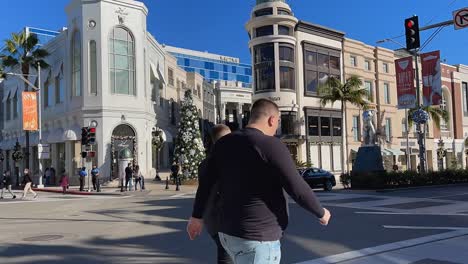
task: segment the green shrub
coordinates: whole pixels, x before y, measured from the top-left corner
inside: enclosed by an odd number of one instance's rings
[[[445,184],[468,183],[468,170],[460,169],[453,170],[432,171],[422,174],[420,174],[414,171],[394,172],[388,172],[384,171],[380,172],[356,173],[348,174],[341,176],[342,180],[351,181],[351,187],[355,189],[373,189],[396,188],[416,186],[437,185]]]

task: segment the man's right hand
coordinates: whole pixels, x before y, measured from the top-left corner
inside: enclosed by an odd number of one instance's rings
[[[324,207],[324,212],[325,212],[323,217],[319,219],[320,224],[326,226],[327,226],[331,217],[331,214],[329,210],[325,208]]]

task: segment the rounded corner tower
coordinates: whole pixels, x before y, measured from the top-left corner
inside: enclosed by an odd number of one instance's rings
[[[245,26],[250,38],[249,47],[252,55],[253,77],[253,101],[262,98],[267,98],[277,103],[280,109],[291,111],[298,111],[297,106],[296,63],[296,46],[297,40],[295,36],[295,28],[298,23],[298,19],[294,16],[290,7],[285,0],[256,0],[256,4],[251,13],[251,17]]]

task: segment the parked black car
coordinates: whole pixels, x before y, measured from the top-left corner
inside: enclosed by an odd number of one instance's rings
[[[298,170],[300,174],[309,185],[312,188],[322,187],[326,191],[331,191],[334,186],[336,186],[336,182],[335,177],[331,172],[321,169],[317,168],[307,168],[303,169]]]

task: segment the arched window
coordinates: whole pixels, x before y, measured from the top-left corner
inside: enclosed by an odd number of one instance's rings
[[[116,27],[110,32],[109,43],[110,83],[112,92],[117,94],[136,95],[135,86],[135,63],[134,40],[130,32],[124,28],[120,27]]]
[[[447,111],[449,114],[450,117],[450,111],[448,106],[448,102],[447,100],[449,96],[447,93],[447,91],[443,90],[442,95],[441,103],[440,104],[440,108],[443,110]],[[449,124],[447,123],[442,119],[440,121],[440,127],[441,131],[448,131],[449,129]]]
[[[97,95],[97,51],[96,42],[97,41],[91,40],[89,45],[90,65],[89,69],[90,71],[90,93],[96,95]]]
[[[80,96],[82,95],[81,82],[81,37],[79,31],[75,31],[72,38],[72,96]]]

